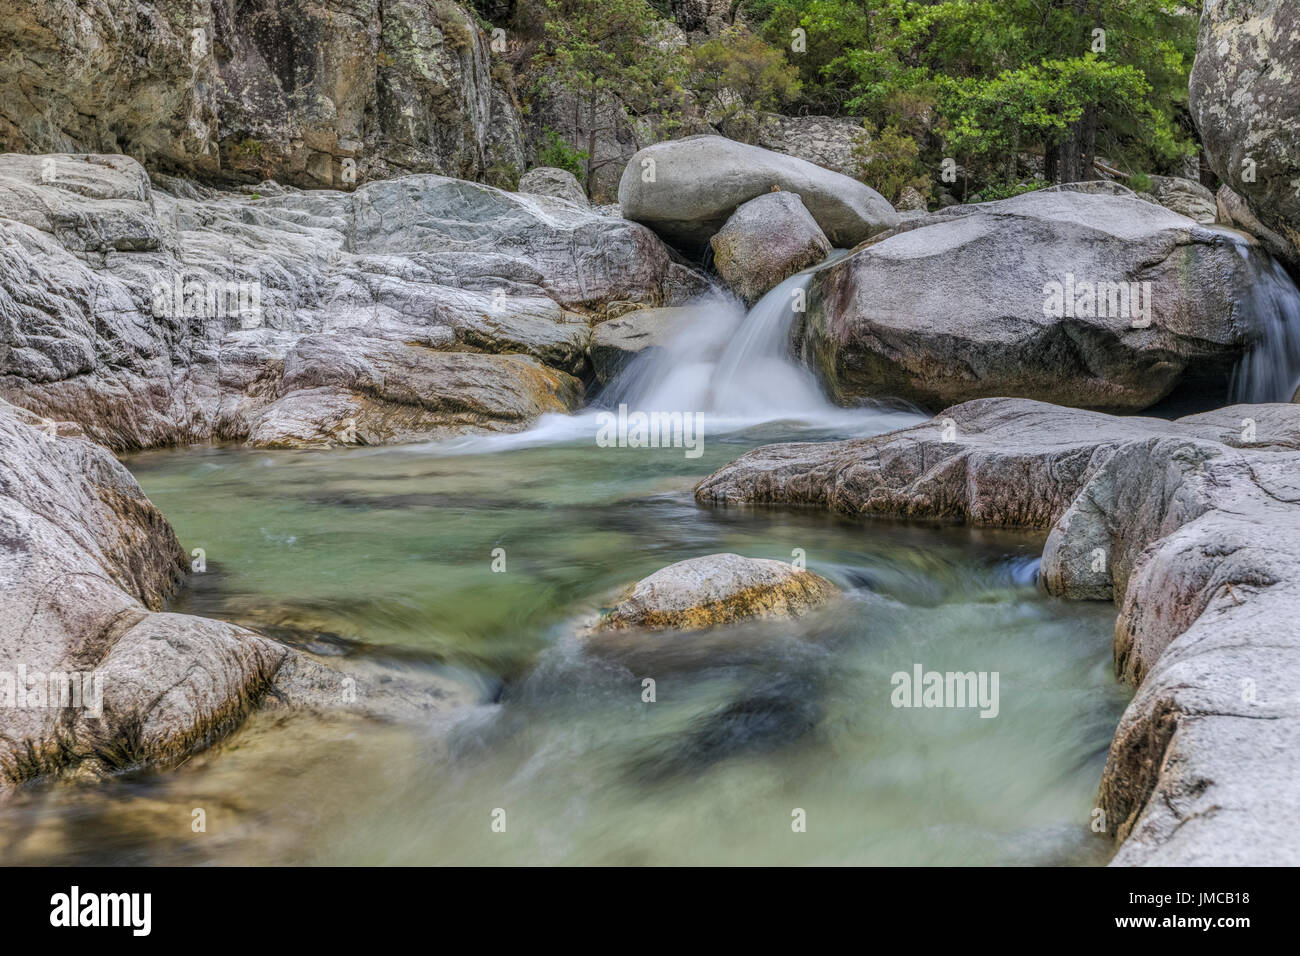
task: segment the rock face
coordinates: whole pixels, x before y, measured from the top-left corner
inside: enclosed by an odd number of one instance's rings
[[[727,135],[779,153],[798,158],[846,176],[854,176],[860,161],[857,155],[870,141],[861,120],[848,117],[811,116],[787,116],[775,113],[743,111],[721,130]]]
[[[170,0],[104,0],[89,7],[64,0],[3,0],[0,4],[0,49],[24,51],[0,64],[0,149],[27,152],[120,152],[147,159],[155,170],[228,181],[255,182],[270,178],[300,186],[341,188],[405,172],[433,172],[469,178],[516,175],[524,169],[522,125],[506,73],[495,72],[487,40],[470,13],[450,0],[282,0],[232,8]]]
[[[1211,224],[1217,222],[1217,207],[1215,194],[1197,182],[1179,177],[1157,176],[1150,176],[1151,186],[1151,194],[1158,203],[1171,210],[1203,224]]]
[[[1121,187],[1107,184],[1076,189],[1041,190],[999,202],[952,207],[911,222],[817,274],[810,288],[809,309],[801,334],[802,355],[822,374],[831,393],[846,402],[865,396],[897,396],[934,410],[954,402],[995,395],[1026,397],[1064,405],[1111,410],[1139,410],[1154,404],[1182,382],[1199,379],[1226,395],[1228,375],[1245,351],[1262,337],[1265,317],[1257,314],[1256,290],[1273,270],[1267,256],[1241,235],[1207,227],[1140,199]]]
[[[741,205],[710,240],[715,268],[726,284],[750,307],[768,291],[790,276],[821,261],[831,250],[830,243],[798,196],[787,192],[775,192],[760,196]]]
[[[551,198],[511,193],[439,176],[411,176],[367,185],[352,193],[259,187],[246,194],[219,192],[163,177],[171,193],[153,186],[141,166],[123,156],[9,156],[0,159],[0,396],[54,419],[77,421],[96,440],[120,449],[217,439],[319,443],[395,440],[454,429],[518,430],[542,412],[574,409],[580,401],[592,319],[633,306],[683,302],[708,282],[671,258],[668,250],[647,228]]]
[[[654,349],[664,347],[684,324],[696,316],[693,310],[682,308],[660,308],[635,311],[619,318],[600,323],[593,329],[589,353],[597,380],[604,386],[633,359]]]
[[[624,217],[648,225],[673,244],[689,250],[701,249],[740,205],[775,188],[797,194],[827,237],[837,247],[849,247],[898,223],[896,212],[878,193],[859,182],[796,158],[714,136],[694,136],[683,139],[658,143],[637,152],[628,163],[619,184],[619,203]]]
[[[618,630],[630,628],[700,630],[754,617],[796,616],[822,604],[839,593],[837,588],[822,577],[780,561],[748,558],[726,553],[685,560],[669,566],[638,582],[627,596],[598,622],[597,630]]]
[[[1293,689],[1300,680],[1300,409],[1286,404],[1239,406],[1174,421],[1108,416],[1014,399],[988,399],[947,409],[935,422],[871,439],[823,444],[776,445],[754,450],[701,482],[695,496],[704,503],[815,503],[846,513],[958,519],[974,524],[1050,530],[1039,576],[1050,593],[1073,598],[1114,599],[1120,606],[1115,635],[1116,672],[1139,687],[1115,734],[1101,786],[1101,806],[1120,845],[1115,864],[1297,864],[1300,842],[1294,781],[1300,774],[1300,706]]]
[[[582,206],[590,205],[585,192],[575,176],[567,170],[550,167],[537,167],[530,170],[521,177],[518,186],[518,192],[564,199]]]
[[[234,624],[159,610],[187,568],[187,558],[166,521],[147,499],[129,473],[106,450],[74,435],[76,430],[0,402],[0,620],[0,788],[48,774],[102,773],[177,759],[214,741],[238,726],[251,709],[264,705],[351,709],[388,717],[426,715],[467,697],[449,685],[421,689],[399,679],[393,685],[347,675]]]
[[[1300,99],[1294,93],[1300,78],[1300,10],[1288,0],[1213,0],[1204,4],[1196,54],[1190,80],[1190,106],[1212,170],[1234,191],[1247,199],[1256,219],[1289,243],[1288,261],[1293,270],[1300,270]]]
[[[1255,214],[1246,199],[1235,192],[1228,185],[1221,185],[1216,195],[1216,222],[1242,231],[1257,239],[1266,250],[1280,261],[1295,266],[1296,262],[1295,248],[1284,236],[1264,225]]]

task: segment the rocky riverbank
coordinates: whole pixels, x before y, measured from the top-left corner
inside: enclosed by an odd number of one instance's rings
[[[1115,602],[1115,672],[1137,690],[1113,738],[1098,800],[1120,864],[1297,864],[1300,768],[1300,405],[1300,251],[1300,117],[1294,92],[1300,20],[1281,0],[1205,4],[1189,102],[1219,193],[1179,176],[1125,176],[1141,193],[1111,181],[1064,184],[989,203],[959,204],[945,191],[931,212],[914,186],[891,191],[903,213],[857,177],[870,139],[855,119],[744,112],[717,121],[695,103],[671,141],[608,97],[580,113],[574,92],[539,99],[538,110],[606,153],[581,183],[567,170],[533,165],[544,130],[528,128],[510,69],[475,15],[454,3],[283,4],[233,21],[216,6],[107,0],[90,11],[55,0],[0,5],[0,44],[21,52],[1,64],[0,188],[0,696],[8,701],[0,728],[0,787],[177,762],[231,733],[256,708],[339,710],[382,719],[424,720],[472,698],[450,682],[337,668],[243,626],[165,610],[190,566],[174,532],[112,452],[218,441],[271,449],[374,445],[526,430],[545,415],[574,413],[635,363],[645,364],[737,300],[751,306],[792,275],[823,264],[769,313],[770,330],[843,407],[900,399],[938,415],[929,423],[867,440],[767,445],[718,470],[695,488],[701,506],[806,505],[854,516],[936,520],[1047,533],[1038,582],[1053,597]],[[830,601],[835,584],[780,563],[718,553],[677,562],[635,583],[596,628],[612,643],[637,644],[652,630],[703,630],[751,618],[796,616]],[[659,33],[660,45],[686,44],[685,30],[716,36],[735,11],[673,3],[680,29]],[[1101,414],[1159,412],[1168,403],[1212,410],[1171,420]],[[762,147],[715,135],[753,120]],[[77,706],[50,706],[49,696],[75,680]],[[555,162],[582,164],[551,142]]]
[[[106,450],[85,438],[76,425],[42,419],[24,410],[0,402],[0,630],[0,790],[46,775],[93,776],[149,765],[169,765],[222,739],[258,707],[347,711],[383,719],[421,720],[471,698],[464,690],[442,681],[419,682],[338,670],[240,626],[162,610],[191,565],[168,523],[146,498],[128,471]]]
[[[1175,421],[1114,417],[1017,400],[991,399],[948,408],[932,423],[874,438],[847,442],[766,446],[733,462],[699,484],[696,498],[713,505],[794,504],[822,506],[845,514],[957,520],[980,526],[1049,530],[1039,581],[1052,594],[1079,599],[1112,599],[1120,606],[1115,635],[1116,671],[1139,688],[1116,733],[1099,795],[1109,831],[1121,842],[1116,864],[1295,864],[1297,793],[1278,782],[1299,776],[1300,712],[1293,689],[1300,680],[1300,628],[1295,623],[1300,583],[1300,405],[1236,406]]]

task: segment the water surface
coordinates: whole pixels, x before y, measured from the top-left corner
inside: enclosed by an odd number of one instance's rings
[[[0,845],[6,862],[172,863],[1044,864],[1104,862],[1111,845],[1088,827],[1106,748],[1127,696],[1110,674],[1112,607],[1053,601],[1032,586],[1042,537],[880,521],[853,521],[813,511],[700,507],[690,495],[695,481],[754,445],[790,436],[789,426],[773,425],[706,441],[704,457],[688,461],[680,449],[596,448],[591,438],[543,443],[508,439],[405,448],[271,452],[208,447],[139,454],[126,461],[189,550],[203,549],[207,568],[177,600],[176,609],[243,622],[317,654],[394,673],[434,672],[467,685],[479,703],[417,728],[356,719],[262,712],[225,743],[172,771],[127,774],[104,783],[56,783],[30,787],[0,810]],[[578,635],[581,624],[635,580],[676,560],[722,551],[805,563],[845,589],[846,600],[795,622],[761,622],[716,633],[593,642]],[[927,670],[999,672],[999,716],[982,720],[974,709],[893,708],[891,675],[920,664]],[[196,808],[204,812],[207,832],[192,832]],[[791,830],[798,810],[806,817],[806,833]],[[655,702],[644,701],[646,678],[654,680]]]

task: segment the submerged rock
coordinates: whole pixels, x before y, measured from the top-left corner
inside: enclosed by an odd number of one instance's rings
[[[630,628],[697,630],[722,625],[749,618],[776,616],[797,616],[828,601],[839,592],[832,583],[812,573],[775,560],[746,558],[735,554],[723,553],[677,562],[638,582],[623,600],[599,621],[597,630],[614,630]]]
[[[790,276],[821,261],[830,253],[831,245],[798,196],[792,193],[778,191],[757,197],[739,206],[720,231],[710,238],[714,266],[727,285],[750,307],[767,292]]]
[[[173,531],[126,470],[110,453],[82,438],[59,436],[65,429],[0,402],[0,608],[0,788],[48,774],[101,773],[173,761],[214,742],[238,726],[251,710],[270,702],[283,707],[334,708],[379,716],[422,719],[469,696],[443,681],[417,688],[409,682],[343,673],[235,624],[160,610],[189,565]]]
[[[801,350],[842,403],[866,397],[902,397],[931,409],[986,396],[1015,396],[1086,408],[1135,411],[1149,407],[1186,381],[1202,381],[1224,390],[1235,363],[1262,337],[1264,316],[1254,314],[1254,288],[1272,267],[1263,251],[1238,234],[1207,227],[1138,198],[1124,188],[1109,184],[1084,188],[1041,190],[999,202],[951,207],[904,226],[818,273],[810,286],[808,314],[801,334]]]
[[[974,524],[1049,530],[1039,578],[1048,592],[1070,598],[1113,599],[1121,606],[1115,632],[1116,671],[1140,686],[1113,739],[1099,797],[1111,833],[1123,842],[1114,860],[1119,864],[1297,864],[1300,834],[1296,788],[1282,782],[1300,778],[1300,584],[1300,405],[1239,406],[1175,421],[1117,417],[1014,399],[986,399],[948,408],[933,422],[870,439],[818,444],[773,445],[754,450],[700,482],[695,493],[700,502],[816,503],[844,513],[958,519]]]
[[[371,184],[351,193],[284,189],[260,198],[168,180],[174,193],[155,189],[139,164],[124,157],[4,155],[0,163],[0,396],[46,417],[77,422],[96,440],[120,449],[217,439],[275,438],[283,412],[286,438],[335,441],[342,406],[365,406],[357,422],[384,420],[368,433],[375,440],[401,440],[477,426],[520,428],[540,413],[575,408],[576,376],[587,374],[590,322],[610,311],[683,302],[709,283],[673,257],[647,228],[548,197],[517,194],[438,176],[412,176]],[[354,397],[314,391],[271,409],[295,391],[319,386],[290,376],[306,338],[339,354],[339,368],[388,362],[405,369],[422,368],[429,394],[383,385],[373,373],[331,383]],[[491,353],[437,358],[428,353]]]
[[[658,143],[637,152],[629,161],[619,185],[619,203],[624,217],[650,226],[671,243],[690,250],[702,249],[739,206],[776,188],[798,194],[820,228],[836,247],[848,247],[897,224],[897,214],[885,199],[861,182],[793,157],[715,136],[696,136]]]

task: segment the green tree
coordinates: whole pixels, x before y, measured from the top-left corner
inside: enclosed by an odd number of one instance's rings
[[[894,127],[921,140],[918,163],[931,169],[939,155],[958,155],[967,168],[1010,184],[1016,175],[1016,158],[1023,152],[1041,153],[1049,179],[1090,179],[1098,150],[1130,168],[1171,168],[1192,149],[1195,135],[1187,111],[1188,75],[1196,41],[1197,9],[1181,0],[741,0],[769,43],[780,48],[801,73],[803,105],[810,109],[862,116],[880,128]],[[791,31],[803,31],[803,50],[795,49]]]
[[[741,110],[772,110],[795,99],[800,94],[801,84],[797,69],[788,63],[780,52],[746,29],[733,28],[685,52],[686,87],[695,95],[698,104],[712,122],[722,123]]]
[[[598,156],[598,135],[617,129],[625,108],[635,116],[653,115],[671,123],[681,111],[681,55],[663,39],[662,23],[646,0],[547,0],[543,50],[536,61],[540,69],[536,86],[541,92],[567,91],[573,98],[573,129],[585,131],[584,185],[590,194],[596,170],[612,162],[622,161],[621,155]]]

